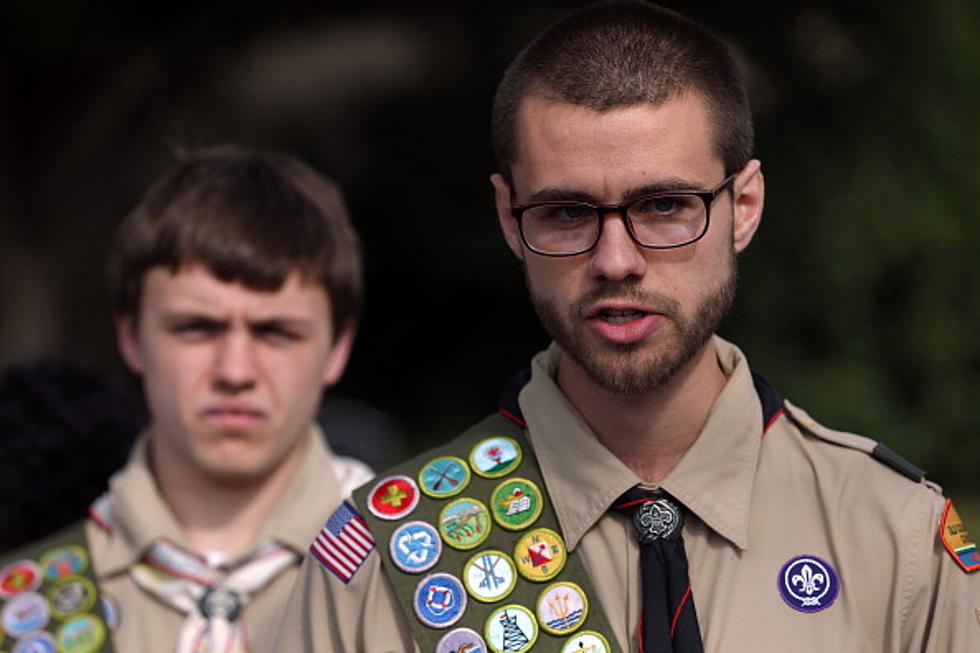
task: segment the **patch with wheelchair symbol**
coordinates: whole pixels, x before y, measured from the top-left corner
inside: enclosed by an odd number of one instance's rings
[[[831,606],[839,595],[840,583],[837,573],[830,564],[818,557],[811,555],[803,555],[792,558],[784,564],[780,571],[777,582],[779,592],[784,601],[795,610],[811,613],[821,611]]]

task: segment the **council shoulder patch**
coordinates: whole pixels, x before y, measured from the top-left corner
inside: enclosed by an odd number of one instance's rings
[[[413,511],[420,501],[420,491],[415,481],[408,476],[397,475],[387,477],[377,482],[368,494],[367,501],[371,513],[383,520],[397,520],[403,518]]]
[[[969,574],[980,570],[980,554],[977,549],[977,545],[971,539],[961,518],[953,505],[952,500],[947,499],[939,530],[939,537],[944,547],[962,569]]]
[[[363,564],[374,547],[375,542],[364,519],[351,504],[345,501],[334,512],[311,544],[309,551],[325,568],[347,585]]]

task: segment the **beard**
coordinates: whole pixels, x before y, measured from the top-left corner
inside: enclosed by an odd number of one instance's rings
[[[528,278],[528,288],[532,303],[546,331],[559,345],[588,375],[594,383],[610,393],[622,395],[642,395],[663,386],[698,353],[719,327],[733,302],[736,288],[737,266],[734,251],[731,251],[726,277],[703,297],[690,313],[685,315],[676,300],[660,293],[643,291],[637,282],[604,282],[573,303],[564,314],[554,301],[537,294]],[[643,341],[623,344],[598,340],[586,326],[586,314],[596,302],[610,299],[627,300],[641,304],[667,317],[669,322]]]

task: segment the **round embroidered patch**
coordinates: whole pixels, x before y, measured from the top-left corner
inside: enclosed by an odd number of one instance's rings
[[[0,597],[9,598],[19,593],[32,591],[39,587],[43,579],[41,568],[31,560],[23,559],[9,564],[0,569]]]
[[[825,561],[813,555],[796,556],[785,563],[780,571],[777,583],[780,595],[789,606],[802,612],[818,612],[831,606],[839,595],[840,584],[836,571]]]
[[[469,457],[471,466],[476,473],[488,478],[498,478],[511,472],[519,466],[522,459],[522,452],[518,443],[512,438],[501,436],[497,436],[482,440],[472,450]]]
[[[59,580],[48,592],[48,598],[51,604],[52,613],[55,618],[62,620],[83,612],[88,612],[94,605],[97,593],[93,583],[85,577],[70,576]]]
[[[27,634],[19,639],[12,650],[12,653],[56,653],[56,647],[54,637],[50,633],[42,631],[36,631]]]
[[[486,644],[481,636],[476,632],[469,628],[456,628],[443,636],[439,641],[436,647],[436,653],[485,653],[486,649]]]
[[[59,628],[56,634],[56,644],[59,651],[63,653],[94,653],[99,650],[105,640],[106,634],[106,628],[102,621],[94,615],[88,614],[76,617],[65,623]]]
[[[419,582],[416,588],[413,601],[413,607],[416,615],[421,622],[433,628],[445,628],[456,622],[465,611],[467,598],[461,582],[453,576],[447,573],[436,573],[426,577]]]
[[[410,521],[398,527],[392,534],[389,544],[389,553],[394,564],[400,569],[409,573],[421,573],[433,567],[438,561],[442,552],[442,542],[438,533],[432,525],[421,521]]]
[[[514,552],[514,559],[521,575],[531,581],[540,582],[552,579],[561,571],[566,562],[567,554],[564,541],[558,533],[550,529],[544,528],[536,528],[524,534],[517,542]]]
[[[460,493],[469,483],[471,476],[470,470],[466,462],[459,458],[452,456],[445,456],[434,459],[423,466],[419,473],[419,485],[423,493],[434,498],[447,498]]]
[[[121,613],[119,607],[118,601],[103,590],[100,596],[100,602],[105,619],[107,625],[112,632],[118,629],[121,619]]]
[[[488,537],[491,526],[491,520],[486,506],[480,501],[470,498],[460,498],[449,503],[441,510],[439,518],[439,530],[443,539],[449,546],[461,550],[467,550],[477,547]]]
[[[385,478],[376,483],[368,495],[368,506],[371,512],[380,519],[389,520],[398,520],[408,515],[418,504],[420,497],[420,492],[414,480],[407,476],[399,475]]]
[[[493,611],[487,619],[484,630],[486,642],[491,650],[497,653],[521,653],[531,650],[538,638],[538,625],[534,616],[528,608],[515,604],[509,604]]]
[[[536,484],[531,481],[521,478],[510,478],[500,483],[494,490],[491,496],[491,510],[494,520],[502,527],[509,530],[523,530],[535,522],[540,515],[543,507],[542,493]]]
[[[576,583],[560,581],[551,584],[544,589],[539,596],[536,605],[536,613],[540,627],[553,635],[566,635],[573,632],[583,624],[588,614],[588,600],[584,591]]]
[[[47,602],[44,597],[35,592],[25,592],[14,597],[5,604],[0,614],[3,630],[12,637],[17,638],[35,630],[43,629],[50,620],[50,610]]]
[[[76,545],[69,545],[47,551],[41,557],[39,563],[48,579],[55,580],[68,576],[81,574],[88,568],[88,555],[83,547]]]
[[[607,639],[601,634],[595,631],[583,631],[568,639],[561,648],[561,653],[610,653],[612,650]]]
[[[503,599],[512,592],[517,582],[517,573],[513,562],[508,555],[500,551],[494,550],[486,550],[473,555],[464,566],[462,575],[465,586],[470,595],[481,602],[494,602]]]

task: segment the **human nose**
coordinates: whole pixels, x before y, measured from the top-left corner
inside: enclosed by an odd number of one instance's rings
[[[217,390],[227,393],[235,394],[254,387],[256,379],[256,362],[252,344],[247,334],[235,333],[229,333],[219,345],[215,361],[213,381]]]
[[[635,242],[627,227],[624,214],[617,211],[609,211],[601,216],[599,237],[591,254],[590,265],[593,275],[614,281],[643,277],[646,270],[646,261],[639,244]]]

